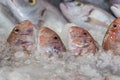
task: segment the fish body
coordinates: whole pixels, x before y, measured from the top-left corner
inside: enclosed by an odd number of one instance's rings
[[[50,56],[55,54],[59,54],[60,53],[59,57],[60,55],[61,57],[61,53],[59,52],[65,52],[66,50],[66,49],[62,41],[57,33],[49,28],[45,27],[42,27],[39,32],[38,40],[39,42],[39,48],[44,52],[42,53],[46,53]]]
[[[105,35],[103,42],[103,49],[107,51],[110,50],[112,50],[114,54],[120,55],[120,18],[118,18],[114,20],[109,27]]]
[[[76,26],[72,26],[71,28],[70,26],[69,33],[69,45],[71,52],[72,50],[73,55],[77,56],[82,54],[83,53],[94,53],[95,54],[97,52],[98,48],[96,41],[94,40],[88,31],[80,27]]]
[[[13,26],[18,23],[16,19],[12,14],[8,8],[4,5],[0,3],[0,20],[1,18],[0,23],[0,34],[8,34],[5,36],[8,36],[14,27]]]
[[[113,13],[116,17],[120,17],[120,4],[113,4],[110,8]]]
[[[16,49],[18,48],[18,51],[20,49],[21,51],[21,49],[27,52],[30,50],[32,50],[30,49],[34,47],[32,46],[35,44],[35,40],[34,36],[35,38],[34,33],[35,35],[34,31],[34,27],[35,27],[29,20],[25,20],[19,24],[16,25],[9,36],[7,40],[7,41],[10,45],[18,47]]]
[[[30,20],[32,23],[40,26],[40,25],[44,26],[48,26],[52,29],[56,31],[61,32],[61,30],[64,24],[67,22],[58,10],[53,6],[45,0],[30,0],[32,1],[26,0],[9,0],[7,1],[8,5],[13,13],[17,18],[20,22],[24,20]]]

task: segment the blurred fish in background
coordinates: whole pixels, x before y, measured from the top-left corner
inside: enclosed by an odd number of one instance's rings
[[[52,29],[57,32],[61,32],[62,29],[64,24],[68,23],[67,22],[60,12],[60,11],[49,3],[48,1],[44,0],[7,0],[8,7],[10,7],[10,9],[15,16],[16,16],[17,20],[19,20],[19,22],[20,22],[27,19],[31,21],[34,24],[36,24],[40,26],[42,25],[44,26],[48,26]]]
[[[14,27],[14,25],[18,23],[16,19],[8,8],[4,5],[0,3],[0,34],[8,34],[5,36],[8,36]]]

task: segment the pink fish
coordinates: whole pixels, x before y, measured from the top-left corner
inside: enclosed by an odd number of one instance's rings
[[[118,18],[114,20],[110,25],[105,35],[103,42],[103,49],[107,51],[108,50],[112,50],[114,54],[120,54],[120,18]]]
[[[34,35],[34,28],[35,26],[28,20],[26,20],[22,22],[21,23],[16,25],[15,27],[12,31],[7,40],[7,42],[11,45],[15,46],[19,48],[22,48],[23,50],[28,52],[28,48],[31,46],[33,46],[35,42]]]
[[[66,49],[63,43],[58,34],[54,31],[46,27],[42,27],[40,30],[39,37],[38,37],[40,48],[41,49],[45,52],[42,53],[46,53],[50,56],[56,53],[59,54],[61,52],[67,51],[66,50]],[[61,55],[62,54],[58,55],[61,56]]]
[[[71,26],[73,27],[70,27],[69,31],[70,35],[69,33],[70,39],[70,44],[69,42],[70,46],[70,50],[72,51],[73,55],[77,56],[78,55],[79,55],[84,52],[87,53],[96,53],[98,49],[97,44],[96,46],[96,42],[92,37],[88,31],[80,27],[76,26]]]

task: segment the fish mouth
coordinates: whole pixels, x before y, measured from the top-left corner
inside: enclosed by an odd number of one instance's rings
[[[73,40],[72,43],[73,46],[81,48],[87,47],[91,44],[84,39],[81,41],[79,41]]]
[[[75,46],[81,48],[90,46],[89,45],[89,43],[82,43],[79,45],[80,44],[75,44]]]

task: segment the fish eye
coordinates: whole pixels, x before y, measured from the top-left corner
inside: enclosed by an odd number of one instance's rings
[[[78,6],[82,6],[85,5],[81,2],[75,2],[75,5]]]
[[[25,0],[25,2],[31,6],[34,6],[36,4],[36,0]]]
[[[118,25],[114,24],[113,27],[116,28],[117,26]]]
[[[16,28],[14,29],[15,33],[18,33],[20,30]]]
[[[55,36],[54,39],[57,40],[59,38]]]
[[[87,35],[87,33],[85,32],[82,34]]]

